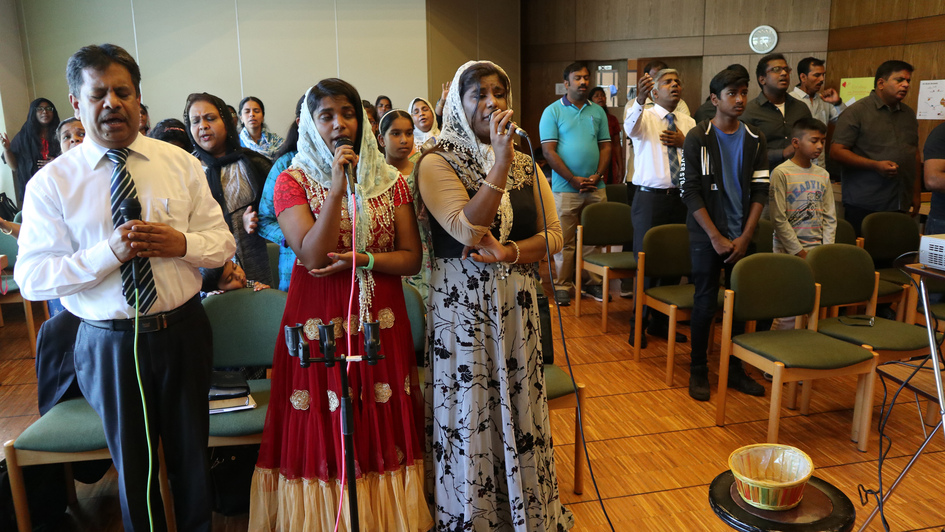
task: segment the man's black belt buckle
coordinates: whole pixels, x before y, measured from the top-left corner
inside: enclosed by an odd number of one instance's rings
[[[195,305],[200,305],[199,300],[196,296],[183,305],[173,310],[163,313],[145,317],[138,317],[138,331],[141,333],[152,333],[165,329],[183,319],[193,309]],[[135,318],[129,319],[103,320],[82,320],[86,323],[94,327],[117,331],[135,331]]]
[[[646,192],[653,193],[668,195],[676,194],[680,193],[678,188],[668,188],[664,189],[660,188],[654,188],[650,187],[640,186],[639,190]]]

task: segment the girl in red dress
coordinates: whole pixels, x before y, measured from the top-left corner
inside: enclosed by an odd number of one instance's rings
[[[298,258],[293,273],[282,325],[303,324],[313,359],[320,356],[317,325],[333,323],[338,354],[348,353],[349,333],[352,355],[362,355],[364,339],[359,326],[364,321],[380,321],[381,354],[386,357],[374,366],[351,362],[348,375],[353,407],[358,502],[361,531],[427,531],[433,524],[424,496],[422,464],[423,412],[410,326],[405,307],[401,278],[420,271],[421,245],[409,187],[403,177],[382,159],[355,88],[340,79],[325,79],[307,91],[304,101],[299,129],[298,154],[275,183],[275,211],[286,240]],[[318,363],[302,369],[297,359],[290,357],[280,331],[273,363],[272,392],[258,463],[253,479],[249,530],[333,531],[341,497],[344,460],[340,430],[340,379],[337,367],[329,369]],[[347,191],[346,164],[357,174],[355,206]],[[348,313],[352,263],[357,266],[354,308]],[[348,501],[343,501],[340,530],[349,530]],[[347,139],[354,144],[335,146],[339,139]]]

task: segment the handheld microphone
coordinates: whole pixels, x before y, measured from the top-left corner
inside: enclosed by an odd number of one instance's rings
[[[347,179],[349,191],[353,195],[355,192],[356,177],[350,165],[345,163],[344,168]],[[353,146],[353,142],[347,137],[343,137],[335,140],[334,146],[336,150],[342,146]]]
[[[132,220],[140,220],[142,209],[140,202],[137,198],[125,198],[120,204],[119,210],[125,223]],[[135,257],[133,260],[132,271],[133,282],[136,289],[139,287],[138,280],[138,270],[140,262],[139,258]]]
[[[524,138],[528,138],[528,134],[522,129],[512,121],[509,121],[505,126],[506,131],[511,131],[516,134]],[[500,111],[497,108],[493,113],[493,114]]]

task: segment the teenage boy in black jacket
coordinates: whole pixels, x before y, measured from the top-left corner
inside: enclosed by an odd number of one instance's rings
[[[715,117],[697,124],[686,136],[680,179],[683,200],[688,209],[687,225],[689,230],[695,299],[691,319],[692,347],[689,392],[692,398],[702,401],[709,401],[707,353],[711,323],[717,310],[720,272],[725,269],[727,285],[734,264],[751,251],[751,241],[764,205],[768,202],[769,175],[765,136],[760,131],[739,121],[748,100],[748,78],[738,71],[724,70],[711,79],[710,98],[717,111]],[[728,387],[751,395],[764,396],[764,388],[745,374],[740,361],[732,356],[729,370]]]

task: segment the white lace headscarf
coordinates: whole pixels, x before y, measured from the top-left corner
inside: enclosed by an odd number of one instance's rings
[[[426,104],[433,116],[433,120],[431,129],[425,133],[415,126],[414,131],[414,144],[418,151],[429,138],[437,139],[440,133],[440,129],[436,122],[435,108],[431,105],[429,101],[423,98],[417,97],[412,100],[408,108],[408,113],[413,117],[414,108],[418,102],[422,102]]]
[[[497,69],[507,81],[509,77],[501,67],[489,61],[469,61],[461,66],[456,72],[449,89],[443,112],[443,126],[436,143],[448,151],[453,151],[466,156],[469,160],[465,172],[461,171],[459,177],[467,189],[478,190],[495,163],[495,155],[491,145],[481,142],[468,122],[460,93],[460,78],[471,67],[478,64],[486,64]],[[506,243],[513,219],[508,189],[501,198],[498,214],[500,219],[500,243]],[[507,95],[508,109],[512,108],[511,86],[507,86]]]
[[[379,150],[366,113],[362,108],[362,119],[359,133],[361,137],[359,160],[356,170],[357,179],[355,196],[357,204],[357,221],[352,221],[357,231],[357,247],[354,251],[364,253],[368,235],[372,229],[371,214],[368,201],[387,192],[396,183],[399,174],[395,168],[387,164],[383,155]],[[332,187],[332,172],[331,167],[334,157],[331,151],[317,129],[312,115],[315,109],[310,109],[308,101],[313,87],[306,91],[300,115],[298,147],[298,152],[292,160],[290,168],[301,169],[309,181],[317,184],[327,190]],[[366,321],[366,315],[369,311],[373,290],[373,276],[369,270],[359,269],[357,273],[360,287],[360,305],[361,321]],[[350,194],[346,194],[349,214],[353,207]]]

